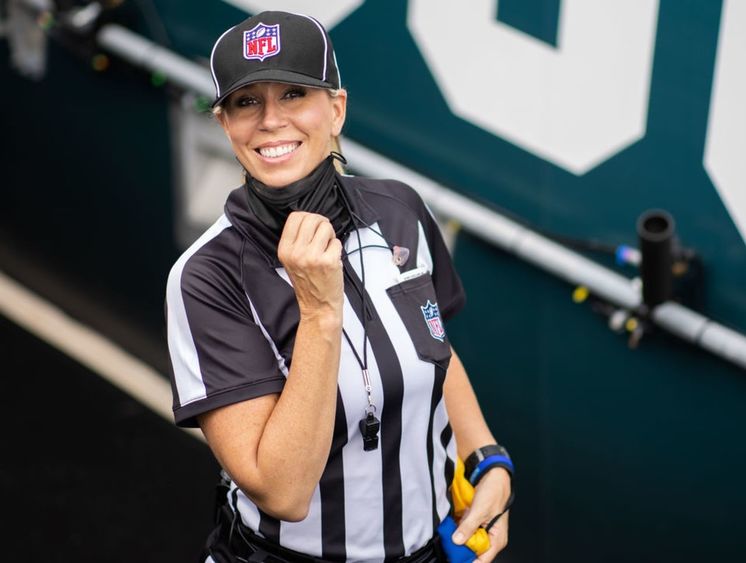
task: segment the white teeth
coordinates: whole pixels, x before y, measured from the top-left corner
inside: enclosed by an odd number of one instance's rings
[[[298,147],[300,143],[297,142],[284,145],[269,147],[258,148],[259,152],[263,157],[268,158],[276,158],[284,155],[294,151]]]

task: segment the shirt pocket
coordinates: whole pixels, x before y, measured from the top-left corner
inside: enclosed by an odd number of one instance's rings
[[[451,348],[439,310],[435,291],[430,274],[424,274],[388,288],[386,291],[400,316],[412,341],[418,356],[422,360],[435,364],[446,370],[451,356]]]

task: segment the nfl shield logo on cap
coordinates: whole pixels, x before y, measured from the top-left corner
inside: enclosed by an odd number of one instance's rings
[[[445,337],[445,331],[442,324],[437,303],[433,304],[428,300],[425,306],[420,307],[428,327],[431,336],[435,339],[443,342]]]
[[[267,25],[260,23],[252,29],[244,32],[243,53],[244,58],[248,60],[256,60],[263,61],[267,58],[276,55],[280,52],[280,28],[279,24],[273,25]]]

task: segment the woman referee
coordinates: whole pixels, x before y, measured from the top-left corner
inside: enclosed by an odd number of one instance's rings
[[[464,292],[434,220],[414,190],[396,181],[355,178],[341,174],[337,139],[344,123],[347,99],[328,32],[312,17],[281,12],[263,12],[227,30],[215,43],[210,60],[216,91],[214,112],[245,172],[246,183],[229,194],[222,217],[178,259],[169,276],[167,292],[168,340],[173,369],[174,411],[177,425],[199,426],[228,477],[217,526],[207,541],[204,561],[444,561],[436,529],[450,511],[449,491],[457,455],[467,460],[467,475],[477,485],[473,503],[450,540],[459,545],[503,511],[511,493],[510,460],[488,429],[463,366],[448,341],[443,324],[464,305]],[[490,548],[478,561],[490,561],[507,544],[508,514],[489,528]]]

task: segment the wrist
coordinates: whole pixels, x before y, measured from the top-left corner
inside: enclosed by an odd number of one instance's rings
[[[513,464],[507,449],[498,444],[491,444],[477,449],[469,455],[465,461],[465,475],[472,485],[476,486],[483,477],[489,472],[495,469],[502,468],[512,477],[514,472]]]
[[[487,488],[496,487],[502,488],[505,492],[503,501],[507,501],[507,499],[510,494],[512,487],[512,478],[510,473],[504,467],[496,467],[485,474],[474,489],[477,490],[483,485]]]
[[[333,308],[322,308],[324,309],[304,310],[300,310],[300,323],[310,326],[324,333],[336,333],[341,331],[343,323],[342,311],[337,311]]]

